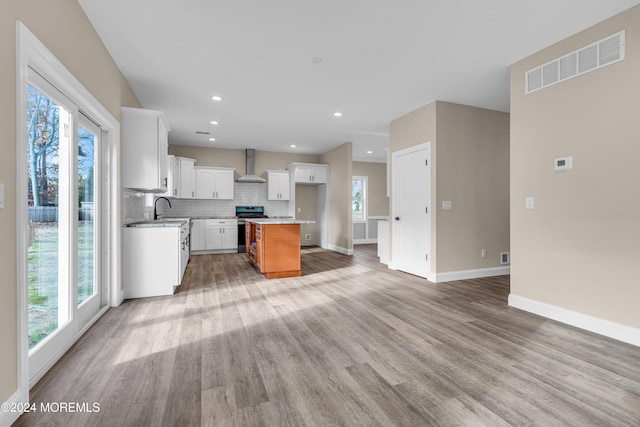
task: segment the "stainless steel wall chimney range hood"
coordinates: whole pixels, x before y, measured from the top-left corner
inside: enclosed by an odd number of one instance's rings
[[[267,180],[259,176],[255,175],[255,149],[246,149],[246,175],[240,177],[235,181],[239,182],[260,183],[265,183]]]

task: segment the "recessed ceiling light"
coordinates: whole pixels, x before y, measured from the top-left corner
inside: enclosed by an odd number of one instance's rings
[[[217,125],[220,124],[216,121],[210,121],[210,124],[213,125]]]
[[[222,99],[223,98],[217,95],[216,96],[212,96],[212,100],[217,101],[221,101]]]
[[[367,154],[373,154],[373,151],[369,150],[368,152],[367,150]]]
[[[336,117],[341,117],[342,115],[342,113],[340,112],[335,112],[334,115]]]
[[[209,138],[209,141],[213,141],[212,142],[216,140],[215,138]]]
[[[296,145],[295,144],[291,144],[290,147],[292,148],[296,148]]]

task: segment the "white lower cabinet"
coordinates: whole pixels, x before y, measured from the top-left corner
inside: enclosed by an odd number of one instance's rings
[[[125,299],[167,295],[172,295],[181,283],[188,260],[189,255],[188,244],[188,223],[180,227],[124,227],[122,235],[122,276]]]
[[[238,246],[238,228],[236,219],[194,219],[191,235],[191,250],[195,252],[208,253],[230,253],[237,252]]]

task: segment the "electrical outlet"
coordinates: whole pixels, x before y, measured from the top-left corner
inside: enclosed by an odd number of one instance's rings
[[[481,258],[486,258],[487,256],[487,250],[485,249],[481,249]]]
[[[311,240],[311,234],[305,234],[305,240]]]
[[[298,214],[299,213],[301,213],[301,209],[299,206],[297,209]]]

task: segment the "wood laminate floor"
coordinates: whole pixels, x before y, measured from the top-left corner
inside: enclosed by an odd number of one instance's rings
[[[31,402],[58,402],[99,403],[99,413],[33,413],[22,416],[16,425],[79,426],[290,426],[379,426],[476,425],[499,426],[640,426],[640,350],[634,347],[508,307],[509,276],[434,284],[414,276],[390,270],[377,262],[374,245],[362,245],[350,257],[316,248],[302,250],[303,277],[269,280],[260,277],[242,254],[193,256],[182,287],[175,296],[129,300],[105,314],[31,391]]]

